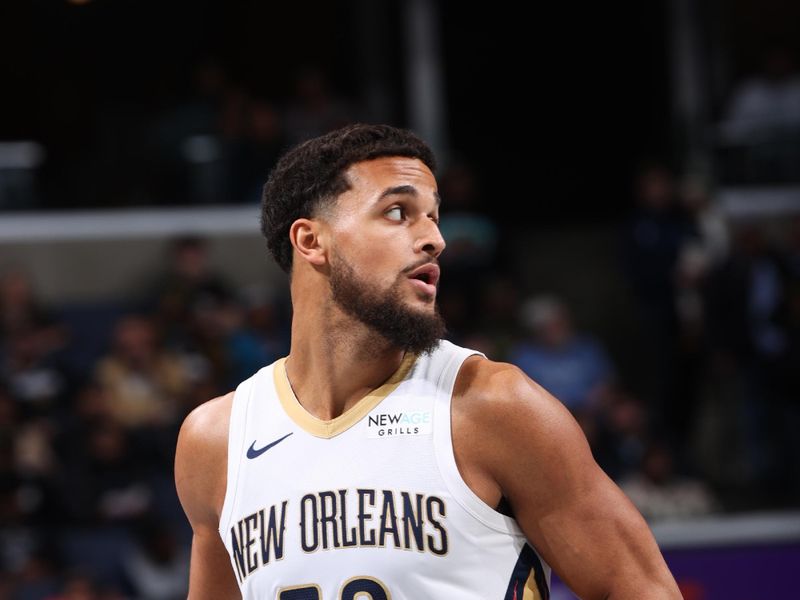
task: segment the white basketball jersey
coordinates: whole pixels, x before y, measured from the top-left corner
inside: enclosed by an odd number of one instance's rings
[[[450,403],[456,376],[464,360],[476,352],[442,341],[432,353],[419,356],[407,355],[395,375],[339,417],[323,422],[302,409],[289,384],[282,358],[239,385],[234,396],[230,424],[227,489],[220,521],[220,533],[230,557],[244,600],[425,600],[429,599],[490,600],[548,599],[550,569],[527,542],[516,522],[489,507],[476,496],[459,475],[453,452],[450,425]]]

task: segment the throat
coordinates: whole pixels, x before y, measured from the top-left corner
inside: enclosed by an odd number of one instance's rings
[[[304,360],[292,352],[284,364],[287,383],[297,403],[307,412],[319,421],[332,421],[339,418],[387,384],[401,369],[405,361],[405,353],[398,351],[393,356],[365,361],[351,356],[338,361],[330,354],[317,360]]]

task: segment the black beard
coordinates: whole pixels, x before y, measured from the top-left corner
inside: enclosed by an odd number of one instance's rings
[[[366,325],[383,337],[392,345],[400,349],[418,354],[427,353],[434,349],[446,331],[444,321],[436,308],[430,313],[416,311],[405,306],[399,301],[401,295],[400,288],[403,282],[400,278],[386,291],[378,290],[366,284],[364,279],[357,277],[351,265],[340,257],[331,266],[330,284],[334,301],[347,313]]]

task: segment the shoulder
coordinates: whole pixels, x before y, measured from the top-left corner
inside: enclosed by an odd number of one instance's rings
[[[541,416],[555,412],[560,413],[567,410],[563,405],[518,367],[508,363],[493,361],[476,355],[465,360],[458,375],[454,389],[454,409],[466,417],[478,417],[504,420],[526,414],[537,414]]]
[[[221,437],[225,438],[225,443],[227,443],[228,428],[234,392],[229,393],[206,402],[193,409],[185,419],[182,425],[180,435],[188,441],[213,445],[219,442]]]
[[[191,522],[210,522],[218,520],[224,498],[226,485],[228,431],[234,391],[202,404],[194,409],[184,420],[178,438],[175,461],[175,481],[180,500]]]
[[[545,477],[549,468],[562,462],[562,457],[593,464],[587,442],[580,427],[565,406],[516,366],[475,356],[465,361],[458,376],[453,394],[452,417],[454,436],[470,440],[470,448],[467,452],[499,483],[513,475],[515,470],[510,466],[530,467],[533,462],[537,463],[536,473]]]

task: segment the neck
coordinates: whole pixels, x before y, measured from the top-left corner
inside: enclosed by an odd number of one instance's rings
[[[292,322],[291,349],[286,365],[287,376],[297,399],[309,413],[322,420],[330,420],[344,413],[370,392],[384,383],[399,368],[405,351],[389,344],[387,340],[353,317],[347,314],[328,296],[321,300],[319,294],[293,291],[292,295],[295,317]]]

